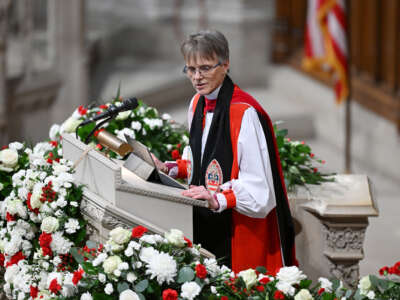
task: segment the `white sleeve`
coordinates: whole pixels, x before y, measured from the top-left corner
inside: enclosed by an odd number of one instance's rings
[[[253,218],[264,218],[276,205],[272,174],[268,150],[264,133],[258,118],[257,112],[251,107],[244,112],[240,131],[238,139],[237,151],[239,168],[238,178],[226,183],[220,187],[223,189],[232,189],[236,199],[236,205],[235,209],[240,213]],[[219,212],[227,208],[227,202],[223,193],[218,193],[217,198],[220,205]]]

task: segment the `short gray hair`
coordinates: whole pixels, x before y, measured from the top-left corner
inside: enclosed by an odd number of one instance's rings
[[[213,59],[216,55],[219,61],[219,62],[223,63],[229,60],[229,49],[228,42],[224,35],[218,31],[205,30],[191,35],[182,43],[181,47],[181,51],[183,56],[186,61],[194,58],[197,54],[204,58],[209,59]]]

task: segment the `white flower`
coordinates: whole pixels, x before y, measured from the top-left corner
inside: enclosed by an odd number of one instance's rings
[[[305,279],[306,277],[296,266],[293,266],[289,267],[282,267],[277,274],[276,277],[280,282],[288,283],[290,285],[299,284],[301,280]]]
[[[184,237],[183,232],[177,229],[171,229],[169,232],[165,232],[164,236],[168,241],[169,242],[176,246],[181,247],[185,246],[186,242],[184,239]]]
[[[206,259],[204,260],[204,264],[207,270],[210,274],[213,278],[214,277],[220,274],[221,271],[216,260],[213,258],[209,258],[211,259]]]
[[[41,227],[40,227],[43,232],[47,233],[51,233],[55,232],[59,228],[59,224],[58,219],[50,216],[51,217],[46,217],[42,222]]]
[[[4,275],[4,280],[8,283],[13,284],[14,279],[16,275],[20,272],[20,268],[16,265],[15,264],[6,268],[6,271]]]
[[[367,296],[368,299],[375,299],[375,295],[374,291],[369,291],[366,296]]]
[[[190,282],[186,282],[182,285],[181,290],[181,297],[187,299],[191,300],[195,298],[200,293],[201,289],[199,285],[195,282],[194,281]]]
[[[163,126],[163,121],[160,119],[154,119],[144,118],[143,120],[150,128],[152,130],[156,128],[159,128]]]
[[[103,263],[103,268],[105,273],[110,274],[114,272],[118,267],[118,266],[122,261],[120,257],[118,256],[109,256]]]
[[[126,280],[130,283],[133,283],[137,278],[137,277],[133,272],[129,272],[127,275],[127,276]]]
[[[130,240],[131,236],[131,231],[124,229],[120,227],[114,228],[116,229],[111,230],[109,234],[111,238],[114,242],[118,244],[122,244],[126,243]]]
[[[130,110],[122,112],[121,112],[117,115],[116,120],[125,120],[130,116],[131,112]]]
[[[117,277],[121,276],[121,271],[117,269],[115,270],[114,270],[113,274]]]
[[[165,114],[162,114],[161,118],[164,120],[170,120],[171,118],[171,116],[167,113],[163,113]]]
[[[120,293],[119,300],[140,300],[139,296],[136,293],[129,289],[127,289]]]
[[[103,263],[106,258],[107,258],[107,254],[105,253],[100,253],[92,262],[93,266],[95,266],[95,267]]]
[[[53,165],[53,174],[57,176],[63,173],[65,173],[69,171],[71,169],[68,166],[64,165],[54,162]]]
[[[155,235],[146,235],[148,234],[144,235],[138,240],[143,243],[144,242],[150,244],[155,244],[157,243],[157,239],[156,241]]]
[[[72,201],[71,200],[70,205],[74,207],[78,207],[79,206],[77,202],[76,201]]]
[[[73,133],[82,121],[82,120],[77,119],[73,117],[70,117],[62,124],[60,129],[60,133],[65,133],[63,132],[69,133]]]
[[[287,282],[284,282],[278,281],[276,285],[277,289],[281,290],[284,294],[288,295],[293,296],[295,292],[295,288]]]
[[[313,298],[309,291],[306,289],[301,289],[296,295],[294,298],[296,300],[313,300]]]
[[[14,142],[9,144],[9,149],[11,149],[17,151],[22,149],[23,148],[23,144],[19,142]]]
[[[101,283],[105,283],[106,279],[106,275],[102,273],[99,273],[98,278]]]
[[[371,287],[371,284],[369,276],[367,275],[368,276],[364,276],[359,282],[358,287],[360,290],[360,294],[363,295],[367,295],[368,292]]]
[[[82,293],[80,300],[93,300],[93,299],[92,295],[88,292],[87,292],[83,294]]]
[[[76,232],[80,227],[79,225],[79,221],[77,219],[71,218],[71,220],[70,218],[66,224],[65,222],[65,230],[67,233],[72,234]]]
[[[13,168],[17,165],[18,161],[18,153],[16,150],[10,149],[5,149],[1,151],[0,152],[0,163],[2,163],[4,167],[9,168]]]
[[[117,130],[116,133],[118,138],[126,142],[125,135],[129,136],[130,138],[135,139],[135,133],[132,129],[128,128],[125,128],[121,130]]]
[[[176,262],[173,257],[166,253],[161,252],[152,256],[149,262],[147,267],[146,274],[149,274],[151,279],[156,277],[159,284],[163,284],[165,282],[169,283],[173,281],[173,277],[177,274],[177,266]]]
[[[320,283],[321,288],[325,289],[325,291],[329,293],[332,292],[332,282],[329,280],[323,277],[320,277],[318,280]]]
[[[113,286],[111,283],[108,283],[105,288],[104,290],[107,295],[111,295],[113,292],[114,291]]]
[[[153,256],[154,256],[160,253],[152,247],[145,247],[141,249],[139,256],[140,260],[142,260],[144,262],[149,263]]]
[[[137,121],[133,121],[131,124],[131,128],[136,131],[139,131],[142,127],[141,123]]]
[[[129,268],[129,264],[126,262],[122,262],[122,263],[118,265],[118,270],[124,271],[122,270],[128,270]]]
[[[257,283],[257,275],[254,269],[247,269],[247,270],[239,272],[238,276],[239,275],[244,280],[247,289],[251,288],[253,285]]]
[[[47,284],[46,282],[47,290],[52,280],[56,279],[58,284],[63,285],[62,274],[63,273],[53,272],[49,274],[47,278]]]
[[[52,251],[58,254],[67,254],[70,250],[73,245],[74,244],[70,241],[64,238],[62,232],[57,232],[53,234],[52,235],[52,240],[50,246]]]
[[[17,235],[13,235],[15,236],[12,236],[10,241],[5,243],[4,246],[4,251],[8,256],[12,256],[18,252],[21,248],[22,244],[22,240],[21,236]]]
[[[132,253],[134,253],[132,248],[130,247],[128,247],[124,252],[125,256],[130,257],[134,254]]]
[[[57,134],[59,134],[60,128],[61,127],[57,124],[53,124],[50,129],[49,132],[49,138],[52,140],[56,140],[57,138]]]

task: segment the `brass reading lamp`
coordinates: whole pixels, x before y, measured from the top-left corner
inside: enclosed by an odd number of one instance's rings
[[[104,147],[116,153],[122,157],[124,157],[130,153],[134,151],[131,145],[120,139],[114,135],[104,130],[102,130],[98,133],[97,138],[99,143]]]

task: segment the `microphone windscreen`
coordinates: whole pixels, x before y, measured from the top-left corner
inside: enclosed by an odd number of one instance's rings
[[[130,98],[123,101],[123,105],[129,110],[133,110],[134,109],[138,106],[138,102],[137,98],[133,97],[134,98]]]

